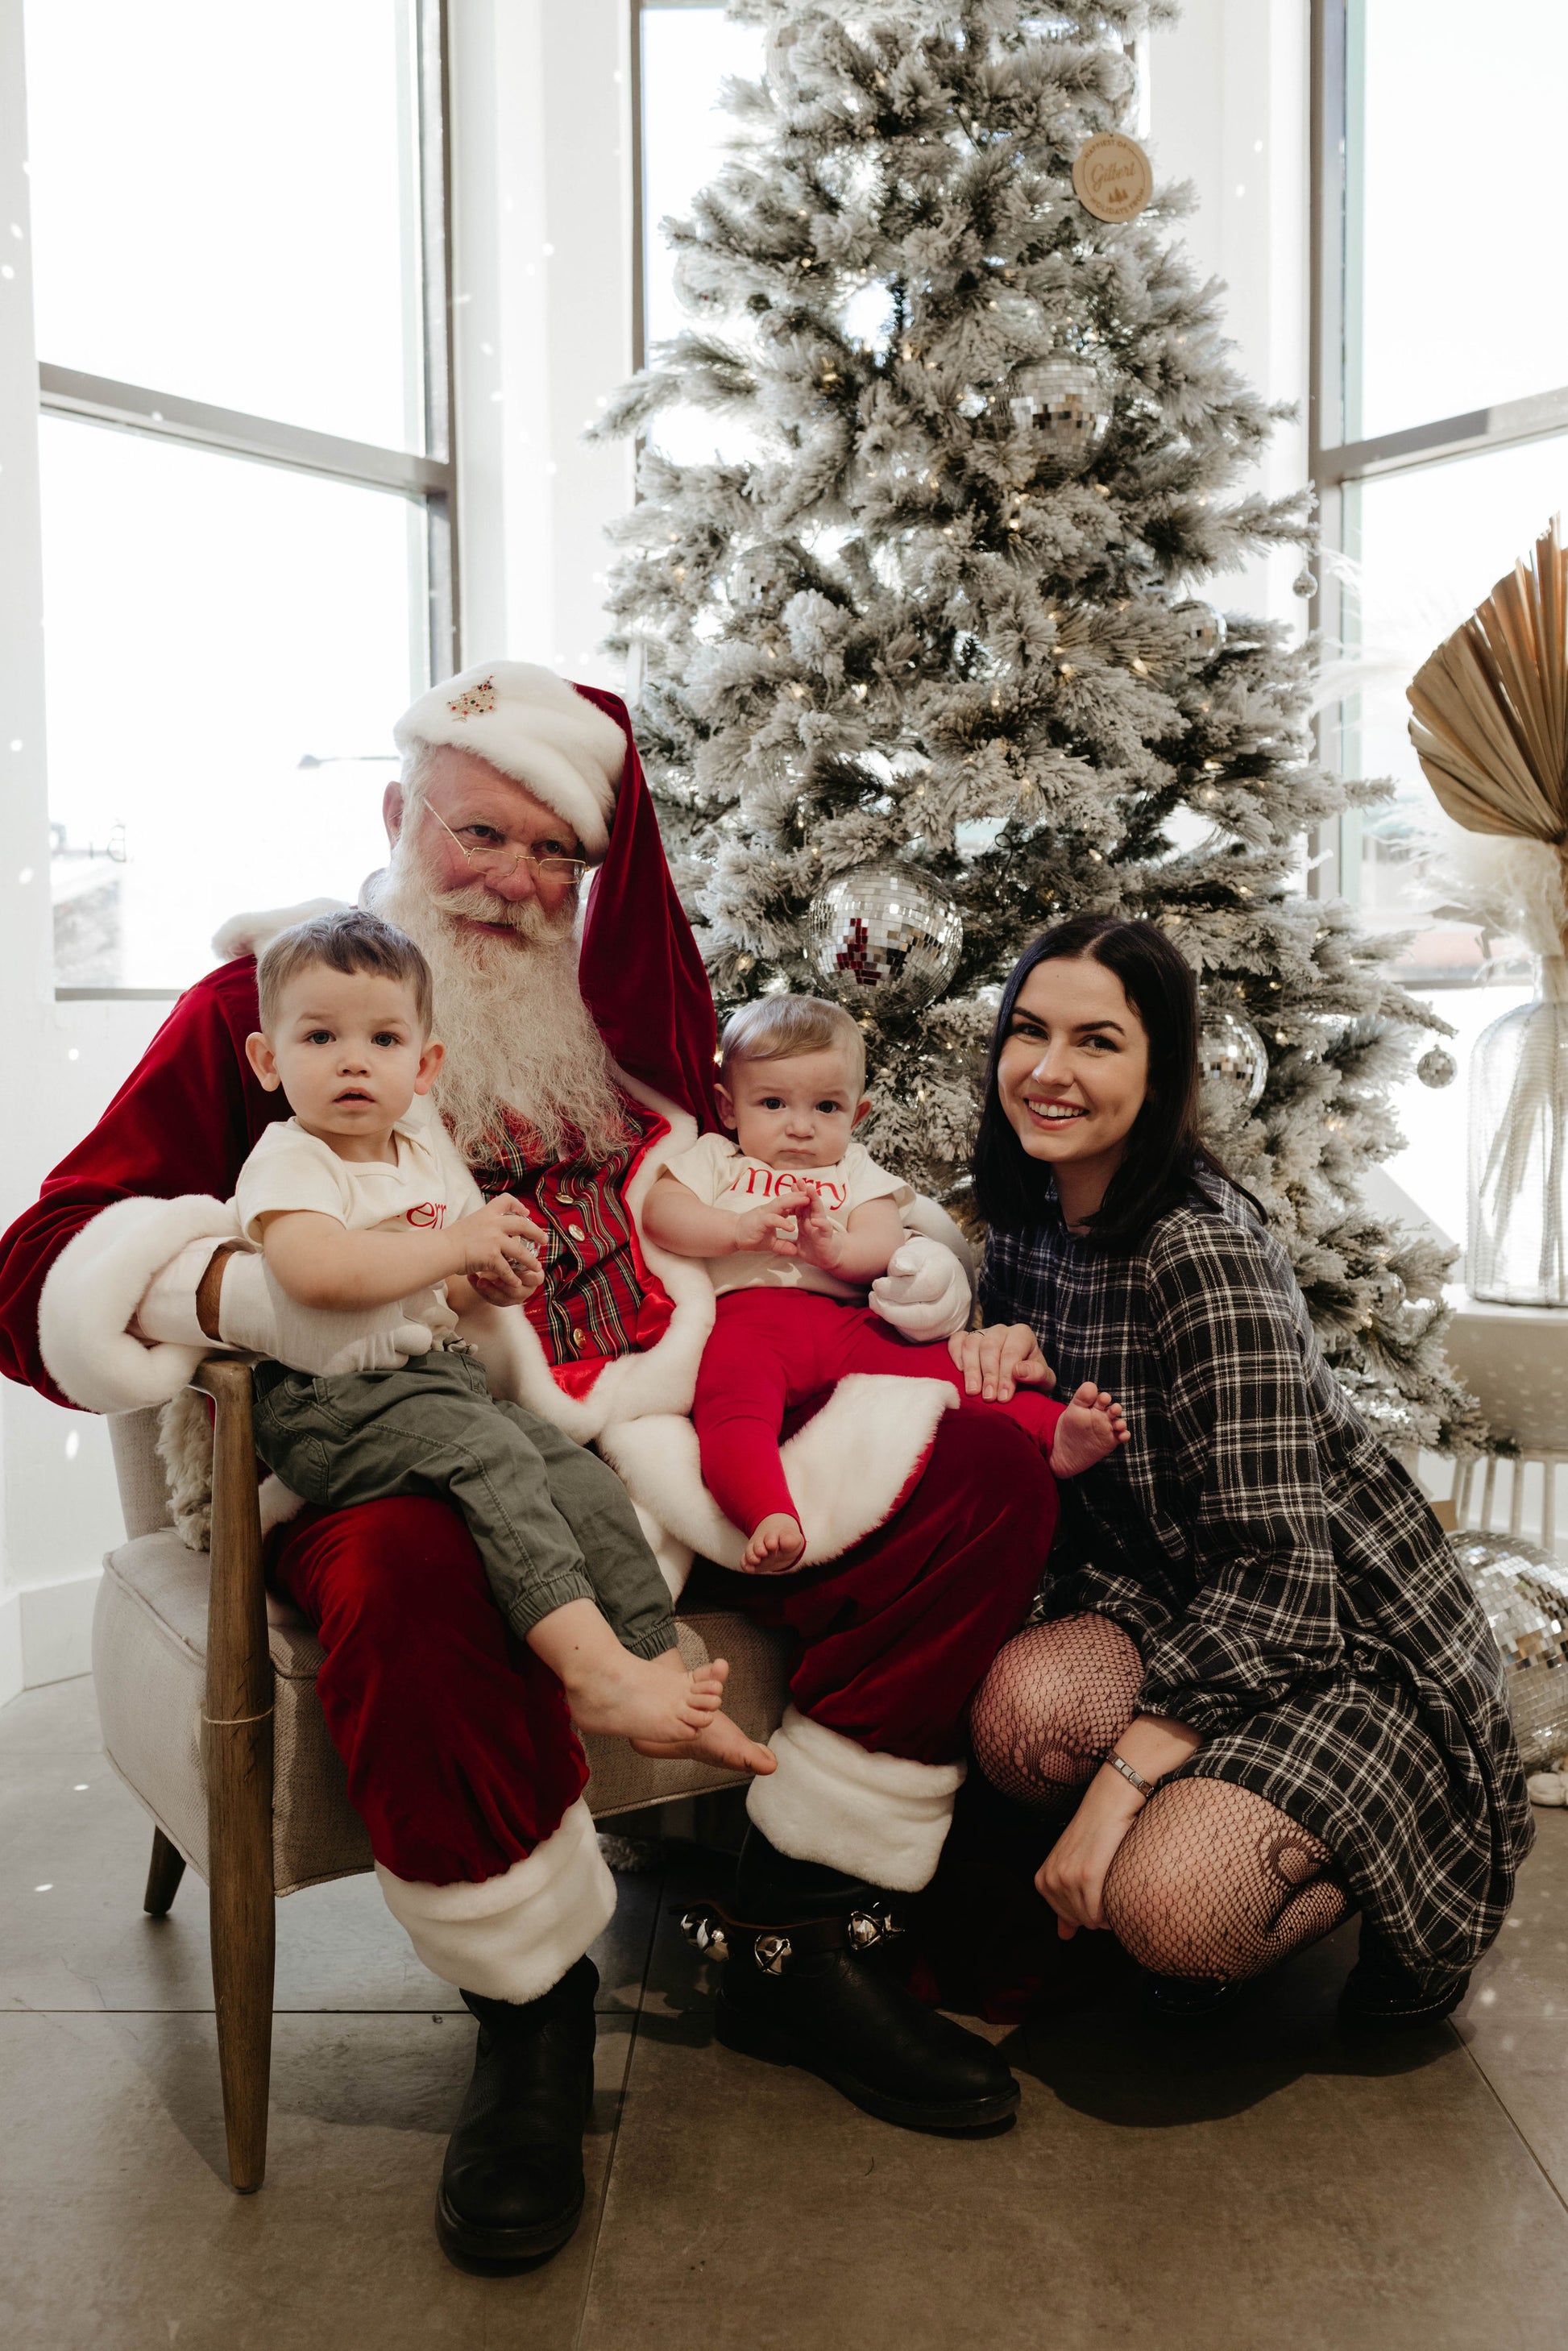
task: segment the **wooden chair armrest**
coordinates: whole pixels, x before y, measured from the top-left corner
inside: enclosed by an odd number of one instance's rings
[[[273,1703],[273,1676],[268,1645],[252,1416],[253,1375],[249,1365],[228,1358],[210,1358],[198,1366],[190,1384],[214,1399],[215,1414],[205,1713],[210,1724],[233,1724],[269,1716]]]

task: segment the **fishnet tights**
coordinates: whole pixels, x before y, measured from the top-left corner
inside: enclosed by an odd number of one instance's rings
[[[1349,1914],[1347,1898],[1330,1875],[1333,1857],[1327,1846],[1263,1799],[1227,1782],[1188,1779],[1165,1785],[1146,1802],[1114,1856],[1103,1888],[1106,1923],[1129,1952],[1155,1974],[1231,1982],[1255,1974],[1329,1932]],[[971,1707],[971,1733],[979,1768],[1001,1792],[1063,1820],[1132,1719],[1143,1675],[1136,1646],[1120,1626],[1102,1615],[1083,1614],[1025,1630],[1000,1652]]]

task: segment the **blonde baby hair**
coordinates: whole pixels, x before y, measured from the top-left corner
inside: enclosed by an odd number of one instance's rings
[[[813,997],[778,995],[760,998],[739,1008],[726,1023],[721,1042],[721,1077],[727,1081],[731,1062],[790,1059],[823,1050],[842,1050],[849,1055],[855,1099],[864,1093],[865,1055],[862,1031],[849,1012],[836,1004]]]

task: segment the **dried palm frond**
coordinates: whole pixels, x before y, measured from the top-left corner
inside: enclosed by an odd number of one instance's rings
[[[1540,871],[1513,872],[1511,893],[1533,927],[1532,944],[1542,952],[1542,1000],[1521,1030],[1507,1103],[1479,1166],[1472,1158],[1471,1281],[1500,1261],[1515,1212],[1538,1187],[1541,1215],[1536,1295],[1553,1302],[1568,1293],[1568,937],[1557,919],[1568,904],[1568,560],[1555,517],[1527,563],[1519,562],[1471,616],[1425,663],[1406,691],[1414,712],[1409,735],[1441,807],[1465,831],[1500,837],[1522,845],[1543,844],[1557,857],[1562,887],[1552,887]],[[1478,1266],[1478,1234],[1490,1234],[1488,1264]]]
[[[1459,826],[1470,831],[1534,839],[1568,854],[1568,563],[1556,517],[1536,544],[1531,562],[1519,562],[1471,616],[1424,664],[1406,690],[1414,713],[1409,732],[1424,770],[1440,804]]]

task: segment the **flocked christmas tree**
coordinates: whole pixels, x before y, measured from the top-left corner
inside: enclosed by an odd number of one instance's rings
[[[734,0],[731,16],[763,28],[766,77],[728,91],[737,127],[730,157],[687,221],[667,224],[690,327],[610,404],[597,432],[646,436],[610,600],[640,683],[634,716],[671,855],[722,1006],[778,988],[840,994],[864,1021],[874,1098],[868,1144],[961,1213],[981,1060],[1000,979],[1032,935],[1068,913],[1105,910],[1159,920],[1196,967],[1204,998],[1211,1137],[1290,1251],[1331,1361],[1354,1396],[1391,1437],[1464,1437],[1470,1419],[1439,1352],[1441,1249],[1379,1221],[1358,1203],[1359,1178],[1399,1142],[1387,1093],[1434,1019],[1386,977],[1386,943],[1360,935],[1351,909],[1301,893],[1304,840],[1365,790],[1317,768],[1308,726],[1313,657],[1281,627],[1217,611],[1206,584],[1260,549],[1312,543],[1307,494],[1278,502],[1239,490],[1272,419],[1232,368],[1216,287],[1200,285],[1172,229],[1186,192],[1161,187],[1134,219],[1104,223],[1074,193],[1072,164],[1091,137],[1126,129],[1134,73],[1124,42],[1173,12],[1159,0],[1042,6],[1032,0]],[[681,463],[657,446],[663,411],[716,411],[746,431],[749,457]]]

